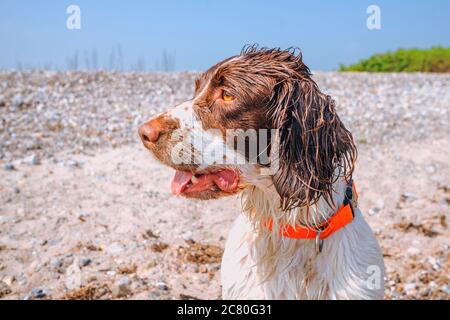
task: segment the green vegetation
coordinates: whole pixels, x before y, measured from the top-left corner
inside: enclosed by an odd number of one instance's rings
[[[429,49],[400,49],[394,52],[389,52],[381,54],[375,54],[369,58],[348,66],[341,65],[339,71],[355,71],[378,72],[427,72],[450,73],[450,48],[436,47]]]

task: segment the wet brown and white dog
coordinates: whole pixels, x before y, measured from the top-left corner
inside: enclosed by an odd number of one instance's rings
[[[357,154],[352,136],[338,117],[333,99],[319,90],[301,56],[293,50],[259,49],[253,46],[245,48],[240,55],[222,61],[200,75],[195,84],[194,97],[174,108],[149,120],[138,129],[143,143],[158,160],[176,170],[172,185],[172,193],[190,198],[211,199],[242,193],[244,199],[242,213],[235,222],[227,241],[222,263],[222,275],[223,297],[227,299],[379,299],[383,297],[384,266],[381,252],[376,240],[355,203],[351,209],[353,216],[351,221],[331,234],[322,243],[319,229],[333,217],[345,199]],[[285,236],[283,226],[297,226],[318,231],[316,239]]]

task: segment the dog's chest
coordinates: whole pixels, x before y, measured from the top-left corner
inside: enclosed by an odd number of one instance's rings
[[[222,277],[223,299],[322,299],[326,293],[326,284],[318,274],[315,261],[310,255],[315,255],[312,244],[305,244],[302,252],[296,248],[291,248],[293,252],[285,256],[274,256],[270,251],[275,250],[268,241],[255,242],[256,235],[251,231],[251,227],[244,217],[238,217],[230,233],[223,256],[221,273]],[[286,248],[288,252],[290,248]]]
[[[222,281],[222,295],[224,299],[383,299],[384,263],[376,239],[358,211],[355,221],[343,230],[334,234],[325,241],[321,254],[316,252],[314,241],[306,240],[277,239],[282,242],[274,242],[269,238],[258,238],[246,218],[242,215],[236,220],[230,232],[226,245],[222,263],[221,275]],[[379,270],[377,287],[371,286],[369,282],[374,267]]]

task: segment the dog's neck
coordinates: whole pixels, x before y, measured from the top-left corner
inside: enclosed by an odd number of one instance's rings
[[[274,276],[278,274],[277,270],[287,268],[292,264],[295,265],[300,256],[306,261],[313,261],[317,255],[315,245],[315,241],[308,239],[291,239],[282,237],[278,232],[270,231],[265,227],[263,222],[272,219],[274,223],[273,230],[279,230],[279,225],[289,224],[294,225],[299,223],[313,227],[318,225],[336,212],[336,207],[331,207],[325,200],[321,199],[307,210],[306,208],[299,208],[286,212],[280,208],[280,201],[277,193],[273,190],[253,187],[246,190],[243,195],[243,211],[253,226],[254,232],[242,240],[250,243],[252,259],[256,262],[259,278],[263,281],[270,280]],[[346,182],[342,179],[337,181],[334,186],[333,201],[336,205],[342,203],[346,186]]]
[[[305,207],[289,212],[283,212],[280,208],[276,192],[270,189],[270,180],[261,178],[258,184],[252,184],[259,187],[248,188],[244,191],[243,206],[243,213],[236,221],[230,233],[224,255],[222,280],[226,297],[241,298],[246,297],[276,299],[380,299],[383,295],[382,285],[375,290],[367,284],[369,267],[378,266],[380,271],[378,279],[383,279],[383,263],[380,249],[369,227],[362,217],[360,211],[356,207],[355,218],[345,228],[325,239],[322,251],[318,253],[314,239],[292,238],[283,236],[274,228],[270,232],[261,222],[270,218],[275,222],[277,218],[290,223],[306,221],[313,225],[333,215],[336,211],[323,200],[310,207],[307,217]],[[342,179],[335,182],[333,198],[336,205],[342,203],[347,185],[346,180]],[[267,182],[268,189],[264,189],[263,181]]]
[[[333,215],[342,203],[345,195],[345,190],[347,185],[344,179],[338,179],[333,186],[332,204],[327,203],[324,199],[319,199],[319,201],[313,205],[309,206],[309,208],[303,207],[296,208],[288,211],[283,211],[280,205],[280,199],[277,193],[272,186],[268,187],[252,187],[245,190],[243,196],[243,212],[246,213],[251,222],[259,231],[263,232],[265,228],[261,222],[268,221],[269,219],[274,221],[274,230],[278,229],[276,224],[289,225],[303,224],[312,228],[319,225]]]

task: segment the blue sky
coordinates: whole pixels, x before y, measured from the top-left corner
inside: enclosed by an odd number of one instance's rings
[[[202,70],[222,59],[238,53],[244,44],[253,43],[271,47],[285,47],[298,46],[303,52],[305,61],[313,70],[332,70],[338,68],[339,63],[351,63],[377,52],[412,47],[426,48],[435,45],[450,46],[450,1],[446,0],[397,0],[295,1],[232,0],[228,1],[200,0],[181,1],[122,0],[41,0],[37,1],[17,0],[0,0],[0,68],[16,68],[19,62],[26,66],[51,66],[63,69],[67,67],[67,58],[79,52],[80,68],[84,68],[84,55],[92,56],[94,48],[97,52],[100,67],[108,67],[111,52],[121,46],[125,69],[129,69],[143,56],[147,70],[154,70],[164,51],[175,58],[175,70]],[[81,30],[67,30],[66,25],[66,9],[71,3],[81,7]],[[381,8],[381,30],[368,30],[366,26],[366,8],[373,3]]]

